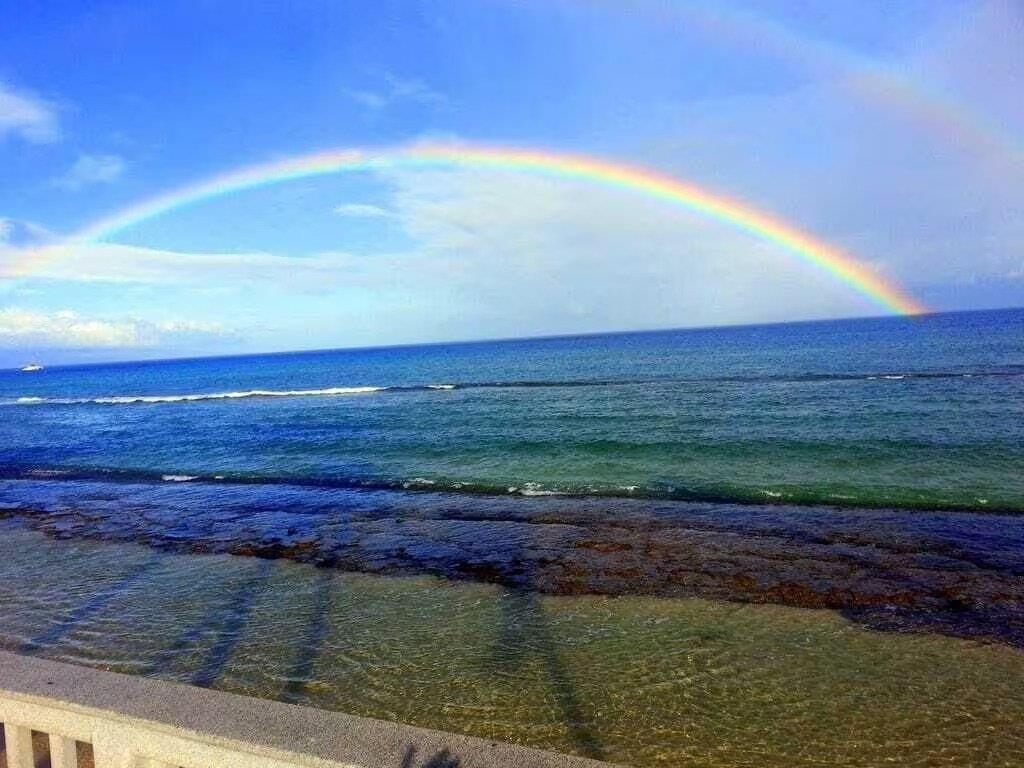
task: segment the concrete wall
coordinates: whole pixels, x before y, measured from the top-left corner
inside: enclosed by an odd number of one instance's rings
[[[149,679],[123,675],[0,652],[0,719],[5,725],[8,768],[32,768],[31,730],[49,733],[52,768],[76,768],[75,741],[91,743],[96,768],[153,768],[172,765],[188,768],[320,766],[324,768],[605,768],[610,764],[485,740]]]

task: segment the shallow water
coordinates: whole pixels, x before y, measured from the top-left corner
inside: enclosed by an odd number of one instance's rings
[[[636,596],[544,596],[494,585],[429,577],[393,577],[339,572],[284,560],[164,553],[137,544],[52,539],[8,520],[0,530],[0,644],[7,648],[72,662],[528,744],[643,766],[876,766],[880,764],[1002,766],[1020,764],[1024,750],[1024,653],[1011,647],[934,635],[870,631],[829,610]]]

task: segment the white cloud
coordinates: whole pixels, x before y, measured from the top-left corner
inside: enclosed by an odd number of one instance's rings
[[[402,78],[386,71],[382,76],[383,84],[378,89],[343,89],[347,96],[372,112],[376,112],[401,102],[408,102],[436,106],[448,101],[444,95],[434,90],[421,80],[413,78]]]
[[[877,313],[879,309],[826,274],[808,266],[788,252],[720,222],[715,222],[673,205],[594,184],[481,170],[419,171],[391,172],[397,190],[394,208],[409,234],[421,244],[423,256],[418,281],[423,291],[457,296],[458,305],[495,326],[494,333],[511,334],[728,323]],[[456,265],[450,269],[430,269],[434,257]],[[456,311],[446,335],[458,335],[454,325],[466,323]]]
[[[44,227],[34,222],[6,217],[0,217],[0,278],[5,274],[4,264],[13,261],[18,253],[23,249],[39,247],[46,244],[54,242],[59,238]]]
[[[59,140],[59,131],[55,107],[51,103],[25,91],[19,91],[0,81],[0,139],[12,135],[33,143],[49,143]]]
[[[337,214],[345,217],[358,218],[388,218],[392,216],[392,213],[386,209],[372,204],[352,203],[337,206],[333,211]]]
[[[345,89],[344,92],[350,98],[370,110],[379,110],[386,106],[390,100],[385,94],[371,91],[356,89]]]
[[[131,317],[109,318],[82,317],[73,311],[65,310],[49,313],[13,307],[0,309],[0,346],[8,348],[28,347],[81,348],[118,348],[147,347],[178,343],[212,337],[232,336],[219,325],[185,320],[150,321]]]
[[[76,191],[86,186],[101,183],[110,183],[120,178],[125,168],[124,160],[120,156],[107,154],[99,155],[83,154],[75,161],[65,174],[54,180],[55,185],[69,190]]]
[[[441,103],[446,100],[443,95],[429,87],[421,80],[413,78],[402,78],[385,71],[384,77],[392,101],[404,99],[424,103]]]
[[[0,279],[30,278],[83,283],[99,282],[191,286],[246,285],[258,283],[276,284],[293,289],[321,287],[341,279],[358,268],[361,259],[346,253],[327,253],[306,257],[291,257],[265,253],[188,253],[105,243],[92,243],[48,248],[0,246]]]

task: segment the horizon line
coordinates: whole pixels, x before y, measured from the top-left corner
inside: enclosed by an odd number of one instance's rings
[[[534,335],[452,339],[429,341],[403,342],[349,346],[288,349],[230,353],[190,354],[180,356],[125,359],[47,365],[43,367],[55,369],[96,367],[133,364],[182,362],[260,357],[370,351],[445,346],[466,346],[478,344],[523,342],[624,335],[706,331],[837,322],[875,321],[914,322],[927,318],[948,315],[1019,311],[1024,311],[1024,304],[991,308],[941,310],[913,315],[898,315],[888,314],[809,318],[792,320],[726,323],[710,325],[674,326],[647,328],[546,333]],[[0,368],[0,372],[20,372],[18,367]],[[70,350],[74,348],[53,348]]]

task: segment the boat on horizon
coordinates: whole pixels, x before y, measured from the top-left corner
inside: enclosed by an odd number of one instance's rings
[[[20,372],[36,372],[44,370],[44,367],[40,364],[36,362],[31,362],[20,368]]]

